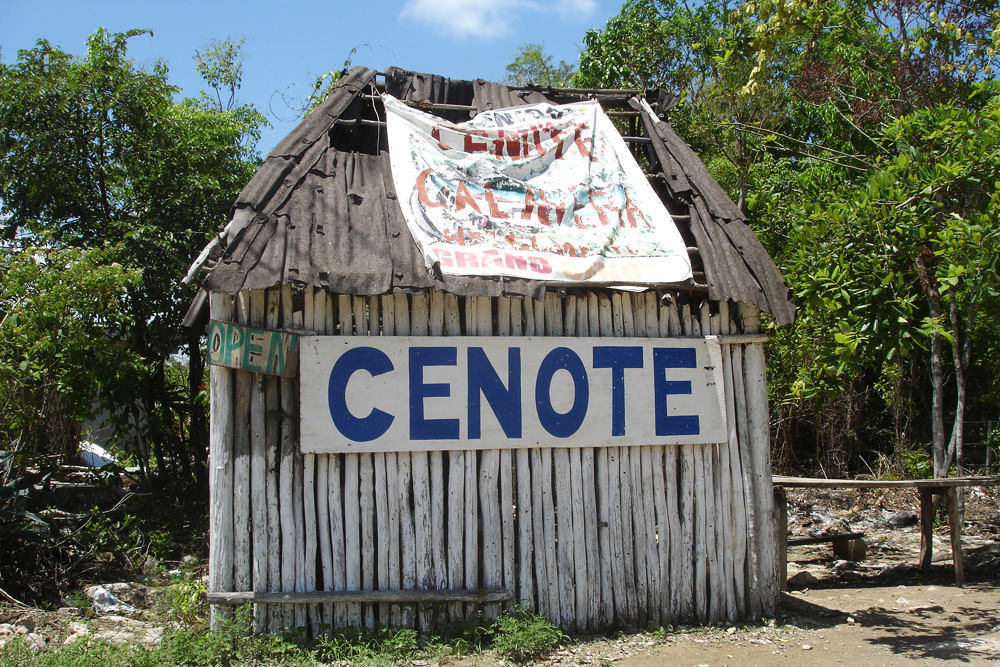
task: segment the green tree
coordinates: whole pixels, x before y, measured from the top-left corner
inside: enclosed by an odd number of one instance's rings
[[[851,377],[867,367],[926,351],[931,384],[930,422],[935,476],[945,476],[954,462],[961,472],[968,377],[980,304],[995,294],[1000,275],[1000,231],[992,218],[1000,203],[1000,103],[994,99],[979,113],[944,103],[903,116],[884,131],[890,154],[875,161],[860,187],[829,187],[826,199],[802,204],[790,243],[798,249],[787,259],[805,315],[832,325],[831,344],[812,369],[814,377],[800,380],[802,390],[817,380]],[[954,386],[954,406],[946,410],[948,379]]]
[[[561,60],[557,66],[553,64],[552,57],[546,53],[543,44],[535,43],[526,43],[519,46],[514,59],[506,67],[506,75],[502,82],[511,86],[526,86],[530,85],[548,87],[567,87],[572,83],[575,67]]]
[[[100,249],[85,250],[30,247],[21,251],[5,249],[0,256],[3,279],[0,288],[0,415],[0,448],[13,455],[39,453],[75,453],[76,424],[90,415],[102,382],[112,381],[120,369],[141,361],[129,348],[114,344],[131,323],[121,304],[126,290],[139,285],[139,271],[125,269]],[[17,468],[16,464],[5,469],[8,473]]]
[[[140,454],[141,463],[151,451],[161,471],[192,472],[190,463],[204,464],[207,448],[204,436],[205,411],[195,400],[201,381],[202,358],[198,333],[185,332],[179,324],[193,294],[180,288],[180,279],[210,233],[223,227],[236,194],[253,173],[257,159],[254,148],[263,117],[249,105],[225,108],[223,93],[197,100],[173,100],[178,90],[169,84],[167,68],[161,61],[143,69],[127,56],[127,42],[147,32],[109,33],[102,29],[89,38],[86,55],[79,59],[41,40],[34,49],[19,51],[16,63],[0,64],[0,234],[9,247],[36,246],[100,251],[104,261],[138,273],[142,282],[127,285],[120,304],[129,324],[120,331],[120,340],[142,359],[142,364],[122,367],[113,382],[101,382],[101,393],[119,424],[120,445]],[[239,74],[225,69],[239,59],[218,43],[201,63],[216,62],[206,70],[211,85],[235,93]],[[191,372],[186,395],[178,399],[165,382],[165,369],[172,354],[182,349],[189,355]],[[189,438],[164,427],[173,421],[163,415],[178,411],[187,412],[195,425]]]

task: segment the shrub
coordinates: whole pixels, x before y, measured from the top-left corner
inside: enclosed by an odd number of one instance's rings
[[[493,648],[501,656],[519,662],[523,662],[543,656],[553,650],[564,636],[560,629],[539,615],[518,608],[504,613],[497,619],[493,629]]]

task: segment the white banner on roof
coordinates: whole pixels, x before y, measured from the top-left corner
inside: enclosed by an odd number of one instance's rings
[[[456,124],[411,108],[384,94],[393,182],[406,222],[429,267],[438,263],[443,274],[503,276],[549,281],[636,285],[683,282],[691,279],[691,266],[685,245],[672,220],[620,136],[597,102],[562,105],[540,104],[482,112],[469,122]]]

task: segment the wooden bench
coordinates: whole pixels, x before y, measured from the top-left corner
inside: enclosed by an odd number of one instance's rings
[[[921,536],[920,565],[923,572],[928,573],[931,567],[933,543],[933,494],[945,494],[947,500],[952,551],[956,584],[964,587],[965,580],[961,541],[962,526],[956,489],[962,487],[1000,486],[1000,477],[966,477],[908,480],[856,480],[809,478],[781,476],[773,476],[779,532],[783,529],[787,532],[787,501],[784,488],[859,488],[866,489],[917,488],[920,498],[920,516]],[[780,566],[787,564],[787,538],[780,546]]]

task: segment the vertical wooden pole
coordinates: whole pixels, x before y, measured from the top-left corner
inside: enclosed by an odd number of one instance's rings
[[[773,486],[775,512],[776,536],[778,540],[778,560],[779,588],[782,592],[787,590],[787,549],[788,545],[787,532],[787,499],[784,487],[780,486]]]
[[[919,488],[920,506],[921,543],[920,550],[920,565],[922,573],[926,576],[930,574],[933,554],[933,501],[932,490],[928,488]]]
[[[295,396],[295,381],[290,378],[280,378],[280,446],[278,480],[280,525],[281,529],[281,591],[294,591],[297,578],[296,572],[298,545],[294,507],[295,483],[294,474],[296,445],[294,441],[295,426],[294,411],[296,403]],[[293,312],[291,286],[283,284],[281,292],[282,327],[293,327]],[[285,628],[293,627],[296,623],[295,607],[291,605],[281,605],[281,623]]]
[[[252,591],[252,556],[250,464],[250,405],[252,382],[252,374],[248,371],[236,371],[236,391],[234,405],[233,505],[234,511],[234,591]],[[249,324],[249,294],[243,291],[236,299],[236,313],[238,324]]]
[[[959,499],[959,490],[954,487],[948,487],[946,492],[948,506],[950,535],[956,585],[963,588],[965,584],[964,565],[964,556],[961,543],[962,527],[961,509]]]
[[[266,471],[265,491],[268,541],[268,580],[267,591],[276,592],[281,590],[281,559],[278,555],[281,547],[281,524],[279,512],[279,495],[278,476],[280,445],[280,421],[274,416],[279,414],[279,391],[280,381],[277,376],[267,376],[265,380],[265,412],[269,417],[265,423]],[[267,293],[266,327],[276,331],[280,326],[281,303],[279,289],[271,289]],[[268,612],[268,623],[266,628],[267,632],[277,632],[283,627],[283,619],[280,607],[272,605]]]
[[[770,455],[769,420],[763,343],[753,343],[746,346],[745,367],[752,478],[756,503],[755,507],[758,536],[759,580],[762,610],[768,617],[776,614],[779,595],[777,552],[777,542],[774,530],[772,482]],[[759,310],[751,304],[741,304],[745,330],[749,332],[759,332]]]
[[[210,369],[211,416],[210,421],[210,447],[209,466],[211,495],[210,512],[209,590],[213,592],[224,592],[233,590],[233,530],[233,505],[234,501],[233,474],[233,370],[213,364]],[[228,321],[232,319],[232,296],[213,292],[210,297],[210,316],[213,320]],[[211,616],[212,628],[218,628],[222,620],[230,616],[227,609],[213,606]]]

